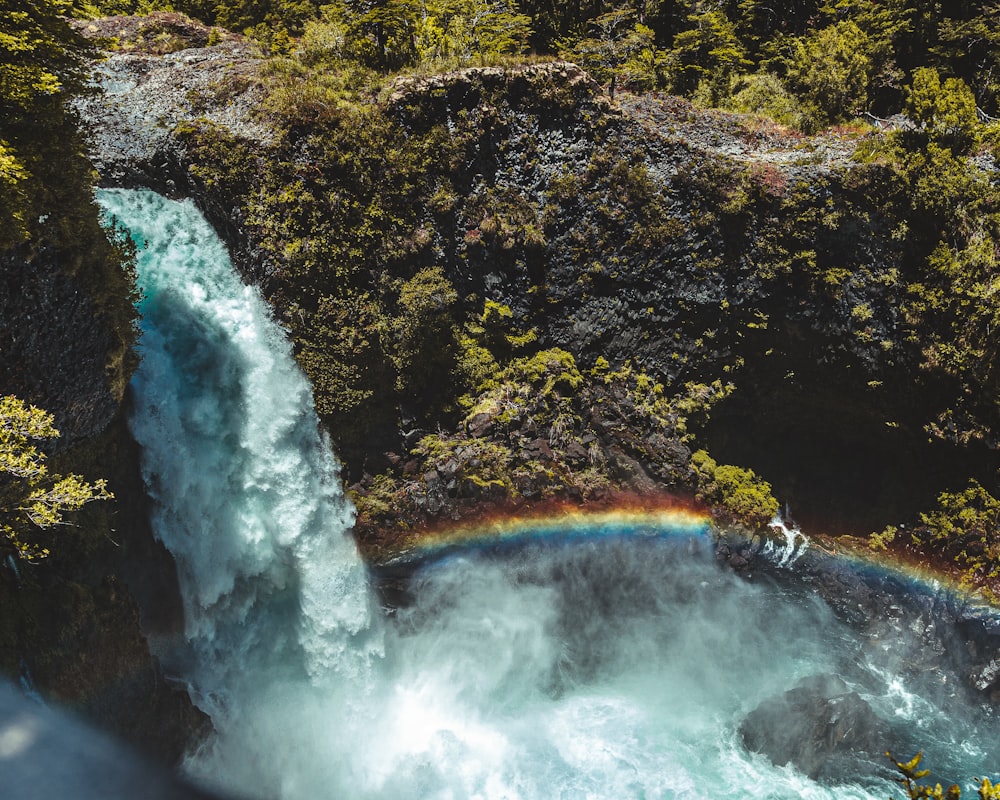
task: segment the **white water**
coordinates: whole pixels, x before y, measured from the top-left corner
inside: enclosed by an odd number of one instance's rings
[[[785,567],[791,567],[808,548],[809,542],[804,533],[794,524],[790,525],[780,516],[775,516],[769,524],[770,528],[777,534],[781,536],[783,543],[779,544],[776,540],[770,539],[765,543],[764,552],[773,559],[778,566]]]
[[[294,365],[287,343],[255,293],[239,284],[215,236],[193,207],[143,192],[102,192],[100,200],[145,246],[139,264],[144,291],[142,365],[134,380],[133,430],[144,451],[144,473],[154,505],[154,529],[173,552],[181,570],[190,646],[174,660],[218,732],[186,761],[189,774],[242,796],[293,800],[323,798],[523,798],[884,798],[893,787],[872,777],[831,789],[743,750],[736,733],[739,721],[760,702],[812,674],[837,671],[851,681],[873,679],[865,693],[887,714],[921,708],[922,718],[907,720],[949,752],[972,752],[957,768],[974,775],[983,756],[980,732],[949,721],[957,709],[914,703],[912,688],[879,680],[855,635],[834,620],[826,607],[808,595],[746,582],[718,569],[702,545],[647,537],[559,546],[536,543],[508,555],[455,557],[423,569],[413,581],[414,603],[389,617],[378,612],[349,534],[352,513],[340,493],[335,464],[317,432],[307,384]]]

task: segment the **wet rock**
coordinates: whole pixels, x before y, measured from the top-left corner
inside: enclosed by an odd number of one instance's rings
[[[971,676],[971,680],[975,688],[982,693],[1000,687],[1000,657],[992,659],[989,663],[973,672]]]
[[[797,686],[781,695],[767,699],[745,718],[739,729],[740,736],[748,749],[765,755],[778,766],[791,764],[811,778],[831,782],[861,774],[860,764],[867,762],[878,764],[880,755],[890,746],[891,731],[888,724],[876,715],[868,703],[835,675],[817,675],[804,680]]]

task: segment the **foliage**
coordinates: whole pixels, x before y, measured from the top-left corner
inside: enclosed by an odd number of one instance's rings
[[[420,65],[486,63],[497,60],[502,55],[523,53],[531,33],[531,18],[519,12],[517,5],[513,0],[435,0],[425,3],[415,33],[416,58]]]
[[[28,2],[2,1],[0,6],[0,152],[0,248],[21,241],[29,235],[30,220],[37,216],[36,180],[44,171],[44,165],[38,165],[52,139],[51,129],[62,127],[65,110],[62,100],[70,92],[79,91],[84,81],[83,54],[89,52],[88,46],[68,25],[65,19],[74,9],[72,0],[34,0]]]
[[[722,88],[728,86],[731,76],[749,66],[742,43],[737,38],[733,24],[722,10],[712,10],[688,15],[687,20],[690,27],[674,36],[670,55],[674,68],[673,89],[682,93],[691,93],[701,87],[703,96],[707,92],[712,104],[717,104],[721,98]]]
[[[751,470],[729,465],[719,465],[703,449],[692,453],[691,464],[696,476],[698,499],[713,507],[720,507],[731,520],[753,529],[762,528],[774,518],[779,508],[778,501],[772,496],[770,484],[762,480]]]
[[[788,72],[788,80],[795,87],[815,122],[820,126],[857,115],[867,107],[873,67],[871,55],[872,44],[866,33],[852,20],[845,20],[821,29],[797,42]]]
[[[567,39],[557,44],[560,56],[580,64],[598,80],[609,84],[613,95],[616,84],[635,91],[659,87],[665,83],[666,55],[656,47],[653,30],[637,21],[637,14],[629,8],[621,8],[594,18],[589,24],[589,36]]]
[[[109,241],[100,225],[93,199],[93,170],[84,155],[84,142],[68,100],[85,89],[85,58],[93,54],[92,48],[70,26],[66,17],[78,9],[70,0],[31,0],[27,2],[0,2],[0,228],[0,250],[23,245],[17,257],[29,261],[44,252],[59,262],[63,273],[96,307],[115,338],[108,351],[108,385],[115,397],[122,396],[133,360],[128,351],[135,334],[134,273],[128,244],[121,240]]]
[[[766,71],[748,75],[742,74],[733,76],[728,87],[728,95],[723,102],[726,108],[733,111],[761,115],[772,119],[781,124],[795,128],[801,128],[807,125],[806,117],[797,99],[788,90],[780,78],[774,74]]]
[[[382,3],[363,4],[338,2],[322,6],[320,17],[306,23],[301,49],[307,61],[352,61],[371,69],[391,71],[409,67],[432,68],[492,62],[505,55],[522,52],[530,35],[530,19],[519,12],[514,0],[434,0],[419,4],[411,0],[388,0]]]
[[[920,515],[922,526],[917,533],[920,541],[925,541],[942,548],[967,570],[969,578],[977,583],[1000,577],[1000,502],[976,480],[972,480],[964,490],[957,492],[943,492],[938,496],[938,509]]]
[[[49,473],[45,456],[32,442],[59,437],[51,415],[12,396],[2,396],[0,400],[0,550],[5,550],[28,562],[49,556],[49,549],[39,543],[39,533],[43,530],[67,523],[65,514],[79,510],[90,501],[112,499],[103,479],[88,484],[81,476],[71,474],[64,476]]]
[[[906,105],[907,111],[923,133],[933,141],[944,144],[956,153],[966,153],[975,142],[978,124],[975,97],[966,83],[959,78],[948,78],[942,83],[936,68],[922,67],[914,71]]]
[[[454,306],[458,295],[440,267],[420,269],[414,277],[402,283],[399,291],[398,310],[391,322],[394,345],[393,358],[397,373],[396,388],[405,395],[420,397],[433,404],[433,398],[442,398],[441,386],[448,381],[454,368],[456,355]]]
[[[512,0],[305,0],[91,0],[85,7],[89,13],[142,13],[152,10],[176,10],[257,38],[270,53],[285,54],[297,48],[384,72],[410,68],[435,69],[494,61],[529,50],[576,59],[604,83],[639,90],[665,86],[707,104],[727,104],[731,80],[746,74],[769,74],[781,80],[805,115],[800,120],[807,128],[838,122],[867,110],[881,116],[899,111],[905,98],[903,86],[923,68],[966,84],[976,105],[993,115],[1000,114],[1000,33],[996,27],[996,0],[965,0],[947,5],[905,0],[802,0],[778,5],[757,0],[706,3],[699,0],[611,3],[600,0],[522,0],[520,7]]]
[[[889,753],[885,753],[900,774],[895,780],[905,788],[907,800],[961,800],[961,788],[956,785],[952,785],[945,789],[939,783],[931,785],[920,782],[930,774],[930,770],[919,768],[924,753],[918,752],[909,762],[898,761]],[[989,779],[984,777],[980,781],[978,796],[980,800],[1000,800],[1000,785],[994,785]]]

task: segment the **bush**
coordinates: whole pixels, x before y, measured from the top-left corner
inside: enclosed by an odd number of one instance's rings
[[[751,470],[729,465],[719,465],[703,450],[698,450],[691,456],[691,464],[696,477],[698,499],[721,512],[732,521],[752,529],[758,529],[767,525],[777,515],[779,504],[772,494],[770,484],[762,480]]]
[[[942,83],[936,69],[922,67],[914,71],[906,105],[907,112],[927,137],[948,147],[956,153],[967,153],[975,143],[978,124],[975,97],[966,83],[958,78],[948,78]]]

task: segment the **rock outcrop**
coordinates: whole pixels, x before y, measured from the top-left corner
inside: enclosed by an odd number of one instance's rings
[[[835,675],[818,675],[803,680],[799,685],[781,695],[767,699],[746,717],[738,730],[748,750],[764,754],[778,766],[791,764],[811,778],[834,783],[847,780],[869,771],[892,741],[889,725],[877,716],[868,703]]]
[[[125,423],[126,389],[135,360],[133,291],[122,249],[108,240],[92,198],[92,167],[82,159],[73,115],[52,113],[43,159],[33,163],[18,191],[34,213],[24,221],[20,240],[0,252],[0,395],[13,395],[52,414],[59,438],[43,445],[51,472],[81,474],[88,482],[104,477],[116,500],[90,504],[67,523],[35,533],[52,555],[33,564],[18,560],[5,544],[0,562],[0,674],[31,687],[48,701],[64,705],[124,738],[160,761],[175,765],[206,722],[183,688],[172,684],[163,673],[146,637],[178,635],[183,621],[174,565],[163,547],[154,541],[147,519],[137,451]]]
[[[371,153],[323,153],[323,133],[347,128],[347,112],[306,104],[288,130],[271,129],[258,113],[260,62],[235,39],[210,48],[110,55],[95,75],[101,92],[82,106],[104,182],[192,196],[227,241],[244,276],[261,286],[297,347],[362,509],[358,533],[370,554],[396,545],[425,526],[491,508],[546,501],[605,502],[620,492],[694,491],[693,449],[705,445],[715,457],[756,467],[804,523],[836,533],[869,531],[918,510],[945,485],[992,474],[1000,462],[988,445],[928,440],[924,429],[957,394],[953,380],[940,372],[922,371],[920,337],[901,312],[908,286],[900,276],[921,270],[897,244],[900,228],[885,213],[878,166],[852,163],[854,149],[879,133],[847,132],[806,138],[750,117],[701,110],[678,98],[619,96],[614,103],[576,65],[555,63],[512,69],[470,69],[432,77],[398,79],[376,96],[354,98],[363,111],[374,108],[392,146],[439,140],[447,145],[422,178],[435,191],[406,197],[404,220],[357,241],[295,228],[299,219],[354,213],[350,192],[397,188]],[[424,395],[393,388],[402,360],[393,349],[407,332],[390,316],[400,303],[400,286],[433,264],[455,297],[450,307],[439,292],[433,305],[445,331],[484,328],[491,302],[503,325],[477,336],[530,342],[547,355],[534,378],[470,393],[471,409],[431,407]],[[821,568],[809,579],[847,620],[885,619],[879,593],[893,588],[846,581]],[[939,639],[932,629],[929,611],[925,655],[976,651],[958,667],[988,694],[995,686],[993,634]],[[353,375],[342,394],[368,398],[346,411],[328,384]],[[757,551],[739,546],[726,556],[735,566],[754,567]],[[338,295],[342,270],[362,287],[347,301]],[[438,396],[451,378],[426,371]],[[979,625],[946,614],[952,629]],[[263,211],[288,208],[277,225]],[[630,362],[631,377],[607,378]],[[337,273],[332,290],[313,285]],[[265,186],[281,199],[269,206]]]

